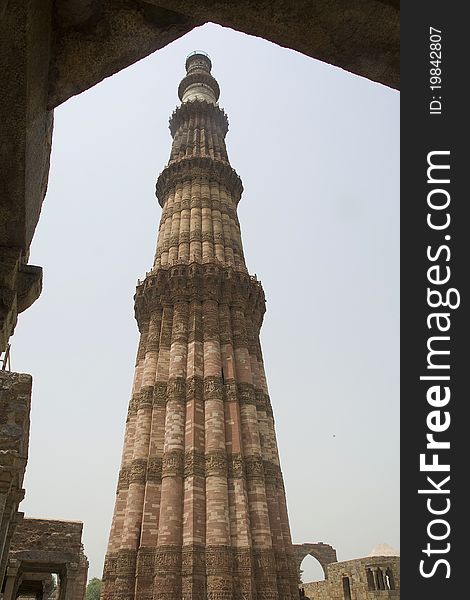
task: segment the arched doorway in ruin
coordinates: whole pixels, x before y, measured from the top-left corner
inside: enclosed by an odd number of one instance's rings
[[[293,547],[297,562],[298,571],[302,570],[302,565],[305,558],[310,556],[317,560],[320,565],[323,572],[323,577],[327,579],[327,565],[334,562],[337,562],[337,557],[336,550],[330,545],[320,542],[314,543],[294,544]]]

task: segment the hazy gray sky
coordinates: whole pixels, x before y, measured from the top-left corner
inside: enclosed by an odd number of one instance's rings
[[[208,24],[57,108],[49,189],[33,243],[30,263],[44,266],[44,290],[39,300],[21,316],[12,343],[12,368],[34,376],[29,464],[25,480],[26,497],[20,508],[28,515],[84,521],[84,545],[90,561],[89,577],[101,576],[113,507],[137,343],[137,327],[133,317],[133,298],[136,282],[151,266],[161,210],[154,196],[155,179],[168,161],[171,141],[167,120],[178,102],[177,86],[184,74],[185,55],[196,49],[209,52],[221,91],[220,104],[228,112],[230,127],[226,142],[232,164],[242,178],[245,190],[239,208],[246,260],[251,273],[261,278],[268,301],[262,336],[263,351],[274,412],[294,543],[323,541],[337,548],[339,561],[364,556],[380,541],[399,547],[399,373],[398,350],[399,322],[399,172],[399,93],[265,41]],[[318,562],[304,560],[305,581],[320,576]]]

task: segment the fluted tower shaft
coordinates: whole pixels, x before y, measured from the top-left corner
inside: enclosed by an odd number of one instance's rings
[[[243,189],[240,179],[230,165],[225,144],[228,122],[225,113],[218,106],[219,86],[211,74],[211,60],[202,53],[194,53],[186,60],[186,74],[178,89],[181,102],[169,121],[173,141],[169,162],[157,180],[156,194],[163,209],[152,270],[137,287],[134,306],[140,334],[132,396],[129,406],[115,508],[104,569],[102,600],[291,600],[298,598],[296,565],[293,553],[273,419],[264,370],[259,335],[265,309],[265,298],[260,282],[248,274],[244,260],[237,206]]]

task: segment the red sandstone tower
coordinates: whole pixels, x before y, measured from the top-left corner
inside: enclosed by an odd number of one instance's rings
[[[211,60],[202,53],[194,53],[186,60],[186,75],[177,89],[182,103],[169,119],[173,141],[169,163],[157,180],[156,195],[163,209],[153,268],[136,288],[135,313],[141,335],[137,358],[132,397],[129,407],[116,502],[104,570],[102,600],[292,600],[298,597],[296,564],[293,554],[272,412],[263,365],[259,334],[266,306],[261,283],[248,274],[244,260],[237,207],[242,191],[241,180],[229,163],[225,144],[228,122],[225,113],[218,106],[219,86],[211,74]]]

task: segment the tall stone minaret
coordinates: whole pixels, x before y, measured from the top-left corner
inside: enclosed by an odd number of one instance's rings
[[[133,391],[128,413],[116,502],[103,574],[102,600],[297,600],[297,570],[293,553],[272,411],[268,393],[259,338],[266,302],[260,282],[246,272],[237,208],[243,188],[239,177],[230,165],[225,144],[228,122],[224,111],[218,107],[219,86],[211,74],[211,60],[203,53],[195,52],[186,60],[186,75],[177,89],[182,103],[169,119],[173,141],[169,163],[157,180],[156,195],[163,209],[153,268],[136,288],[135,312],[141,336],[137,356]]]

